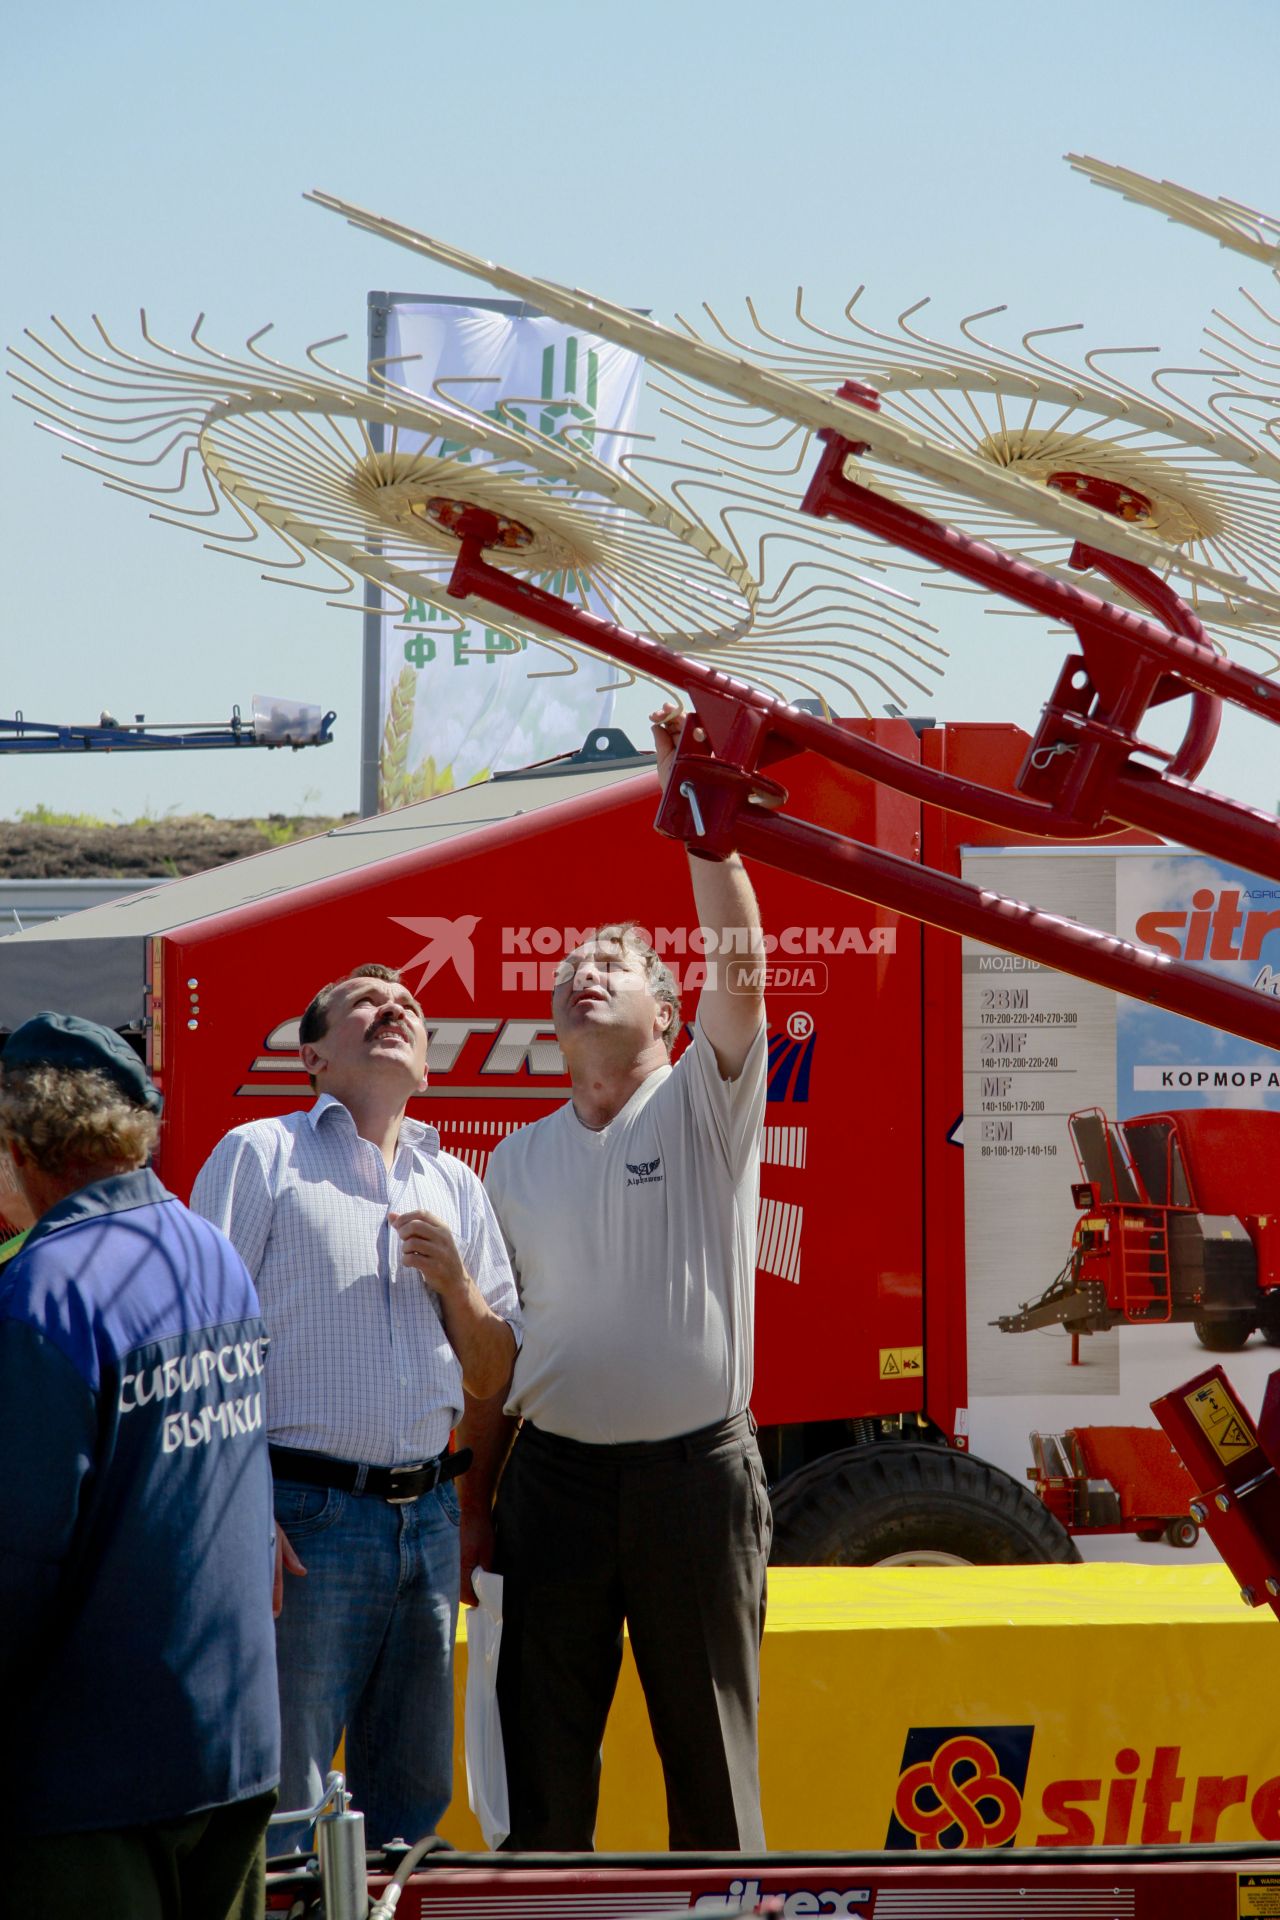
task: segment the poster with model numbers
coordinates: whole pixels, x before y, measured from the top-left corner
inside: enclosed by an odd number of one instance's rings
[[[1145,1003],[1117,998],[1117,1112],[1124,1121],[1144,1114],[1187,1114],[1190,1195],[1214,1240],[1235,1242],[1246,1255],[1257,1215],[1280,1214],[1280,1052]],[[1172,850],[1133,850],[1116,863],[1116,931],[1123,937],[1193,963],[1214,975],[1276,999],[1280,1015],[1280,886],[1224,862]],[[1260,1326],[1219,1355],[1204,1351],[1191,1324],[1123,1328],[1122,1385],[1125,1399],[1144,1411],[1149,1401],[1219,1358],[1248,1412],[1257,1417],[1268,1378],[1280,1365],[1280,1353]]]
[[[1079,1394],[1117,1394],[1120,1365],[1114,1335],[1093,1336],[1072,1367],[1070,1337],[1060,1328],[1013,1334],[993,1324],[1048,1288],[1068,1258],[1076,1215],[1070,1188],[1080,1177],[1068,1130],[1069,1115],[1087,1108],[1116,1109],[1116,996],[1112,992],[966,939],[962,959],[965,1090],[964,1131],[970,1407],[986,1396]],[[1114,862],[1089,852],[978,852],[965,860],[964,875],[986,889],[1110,931],[1115,923]]]
[[[964,1150],[969,1378],[969,1442],[973,1451],[1023,1480],[1031,1460],[1029,1435],[1092,1426],[1154,1426],[1150,1400],[1213,1363],[1191,1319],[1125,1319],[1101,1331],[1072,1333],[1062,1324],[1021,1326],[1022,1313],[1070,1271],[1073,1235],[1083,1216],[1071,1188],[1085,1178],[1073,1143],[1070,1116],[1092,1109],[1112,1122],[1185,1113],[1203,1131],[1186,1144],[1195,1177],[1190,1199],[1210,1238],[1232,1241],[1247,1265],[1259,1215],[1280,1211],[1280,1157],[1261,1152],[1269,1114],[1280,1114],[1280,1053],[968,940],[963,945]],[[976,850],[963,860],[964,877],[990,890],[1204,966],[1211,972],[1280,998],[1280,888],[1230,866],[1173,848]],[[1259,1325],[1223,1361],[1253,1415],[1280,1354]],[[1086,1557],[1167,1558],[1169,1546],[1143,1546],[1125,1532],[1077,1541]]]

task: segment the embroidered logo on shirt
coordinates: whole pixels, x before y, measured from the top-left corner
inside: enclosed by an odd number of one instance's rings
[[[627,1188],[643,1184],[661,1183],[664,1177],[660,1170],[661,1162],[660,1156],[652,1160],[641,1163],[626,1163],[628,1177],[626,1184]]]

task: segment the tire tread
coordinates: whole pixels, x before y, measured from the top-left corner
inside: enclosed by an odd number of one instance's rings
[[[876,1442],[829,1455],[791,1475],[771,1492],[774,1514],[774,1565],[873,1565],[892,1554],[910,1551],[945,1551],[979,1564],[1075,1563],[1081,1558],[1073,1540],[1044,1504],[1008,1474],[986,1462],[943,1445]]]

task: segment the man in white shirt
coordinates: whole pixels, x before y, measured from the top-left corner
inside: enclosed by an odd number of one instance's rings
[[[763,1846],[757,1752],[759,1665],[771,1516],[750,1412],[756,1219],[767,1058],[763,1005],[763,943],[755,897],[740,861],[690,861],[699,922],[717,938],[691,1041],[673,1069],[668,1055],[679,1028],[679,1001],[671,974],[630,923],[606,929],[563,962],[553,997],[553,1018],[573,1091],[560,1111],[510,1136],[495,1150],[486,1181],[520,1286],[525,1338],[504,1412],[522,1421],[496,1495],[496,1551],[487,1534],[489,1498],[507,1436],[478,1410],[468,1426],[478,1465],[464,1489],[464,1564],[494,1564],[504,1577],[504,1628],[498,1684],[510,1792],[512,1849],[589,1849],[594,1837],[602,1736],[619,1669],[625,1618],[664,1770],[673,1849],[754,1849]],[[670,707],[654,717],[660,774],[668,773],[679,718]]]
[[[467,1393],[484,1399],[506,1388],[519,1339],[519,1311],[508,1259],[484,1191],[469,1168],[440,1150],[436,1130],[406,1116],[407,1102],[426,1086],[427,1033],[421,1009],[394,969],[371,963],[320,990],[300,1023],[300,1054],[320,1097],[310,1109],[241,1126],[223,1138],[196,1180],[191,1205],[229,1235],[256,1282],[269,1339],[266,1400],[277,1529],[276,1605],[283,1745],[280,1801],[292,1808],[315,1804],[344,1726],[348,1778],[371,1845],[432,1832],[450,1799],[452,1779],[452,1659],[459,1577],[459,1511],[453,1481],[467,1457],[447,1450]],[[301,1828],[279,1833],[285,1848],[303,1839]],[[284,1600],[282,1568],[295,1576]]]

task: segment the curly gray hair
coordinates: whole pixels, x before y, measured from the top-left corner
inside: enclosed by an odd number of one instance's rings
[[[0,1136],[14,1141],[39,1170],[56,1178],[78,1169],[134,1168],[145,1164],[153,1151],[159,1130],[158,1116],[134,1104],[104,1073],[36,1065],[0,1071]]]

